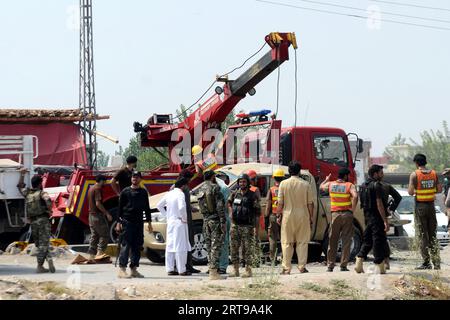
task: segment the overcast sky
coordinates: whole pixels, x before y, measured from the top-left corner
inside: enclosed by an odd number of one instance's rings
[[[373,142],[372,156],[380,155],[397,133],[417,139],[421,131],[441,127],[441,121],[449,118],[450,84],[450,30],[439,30],[382,22],[379,28],[364,19],[280,6],[249,0],[197,0],[185,1],[93,0],[95,79],[98,114],[110,115],[112,119],[98,122],[99,130],[119,138],[121,145],[126,146],[133,133],[132,122],[137,121],[145,123],[152,113],[174,112],[181,104],[190,105],[203,93],[217,74],[223,73],[239,65],[263,44],[265,35],[272,31],[295,32],[299,43],[298,56],[299,96],[298,125],[341,127]],[[78,0],[28,0],[12,1],[0,0],[0,108],[78,108],[79,34],[76,12]],[[450,11],[422,9],[361,0],[316,0],[365,9],[376,4],[382,13],[380,18],[450,28],[450,23],[421,20],[392,16],[384,13],[395,13],[450,21]],[[285,126],[293,125],[294,99],[294,56],[291,50],[291,60],[284,63],[281,68],[279,117]],[[236,108],[245,110],[276,109],[276,71],[256,87],[257,95],[244,99]],[[364,12],[295,0],[272,0],[298,6],[351,14],[368,15]],[[391,0],[398,2],[445,8],[450,8],[450,2],[445,0]],[[100,148],[111,155],[118,146],[99,138]],[[237,77],[245,68],[232,75]]]

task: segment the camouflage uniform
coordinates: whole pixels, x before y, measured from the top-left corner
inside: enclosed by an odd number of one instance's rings
[[[203,232],[206,249],[208,253],[209,268],[217,270],[219,269],[219,259],[224,240],[224,234],[222,228],[226,223],[224,207],[224,198],[220,188],[218,185],[210,181],[206,181],[201,187],[198,194],[199,205],[200,211],[203,216]]]
[[[233,212],[232,217],[232,223],[230,233],[230,244],[232,265],[239,265],[239,248],[242,247],[242,254],[246,264],[253,264],[254,259],[252,247],[254,247],[255,239],[254,233],[255,231],[255,222],[256,212],[260,212],[260,205],[258,199],[255,195],[255,193],[249,190],[243,195],[240,190],[237,190],[231,194],[228,200],[229,203],[232,207]],[[238,221],[236,212],[243,206],[234,203],[237,198],[241,199],[242,203],[247,203],[248,215],[248,221]],[[243,200],[245,197],[248,201]]]
[[[51,229],[49,218],[48,216],[42,216],[35,219],[31,221],[31,229],[33,240],[34,238],[35,246],[38,248],[37,261],[39,265],[43,265],[46,259],[50,259],[49,254],[50,239]]]
[[[258,187],[253,187],[254,189],[255,194],[257,202],[257,206],[258,210],[255,210],[255,230],[256,228],[255,234],[252,238],[251,243],[251,256],[250,265],[255,268],[259,267],[262,256],[261,244],[260,242],[259,235],[260,223],[261,211],[260,209],[261,195],[260,191]]]
[[[49,257],[49,251],[51,231],[51,227],[49,219],[49,215],[50,213],[47,206],[51,205],[51,201],[49,195],[45,192],[39,189],[22,189],[22,194],[23,194],[27,203],[31,201],[32,197],[38,192],[40,193],[41,203],[41,208],[37,209],[36,208],[36,212],[26,212],[30,220],[31,230],[35,245],[38,249],[37,259],[38,265],[43,265],[46,259],[51,260],[51,257]]]

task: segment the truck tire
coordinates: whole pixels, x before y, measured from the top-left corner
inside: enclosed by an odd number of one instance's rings
[[[118,207],[114,207],[109,209],[108,210],[110,214],[111,214],[113,218],[112,222],[109,223],[109,233],[110,237],[109,242],[112,243],[116,243],[118,238],[118,235],[116,231],[115,230],[116,224],[117,226],[118,212]]]
[[[59,237],[66,241],[69,244],[84,244],[86,237],[86,232],[88,229],[79,219],[70,214],[66,214],[62,223],[61,231]]]
[[[362,235],[361,230],[356,226],[358,225],[353,224],[354,232],[350,252],[350,256],[349,260],[354,261],[361,248],[362,244]],[[329,241],[328,234],[328,228],[325,233],[325,237],[322,243],[322,250],[325,256],[325,260],[327,258],[327,254]],[[340,262],[341,256],[342,244],[341,240],[339,240],[337,253],[336,258],[336,262]]]
[[[206,248],[204,240],[202,224],[196,223],[193,228],[194,230],[194,244],[192,254],[193,263],[197,265],[203,265],[207,264],[208,261]]]

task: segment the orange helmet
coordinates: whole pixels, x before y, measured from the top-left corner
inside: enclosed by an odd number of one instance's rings
[[[245,173],[248,175],[250,179],[255,179],[257,176],[257,174],[255,170],[251,169],[247,170]]]

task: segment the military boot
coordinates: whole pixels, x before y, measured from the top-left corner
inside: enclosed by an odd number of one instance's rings
[[[384,262],[383,262],[379,264],[375,264],[376,268],[377,268],[376,272],[378,273],[379,271],[379,274],[386,274],[386,271]]]
[[[247,278],[252,277],[252,270],[250,266],[248,266],[245,268],[245,272],[242,276],[242,278]]]
[[[41,264],[39,263],[36,270],[36,273],[47,273],[50,271],[44,267],[43,264]]]
[[[56,270],[52,259],[50,258],[47,259],[47,260],[49,268],[49,270],[51,273],[55,273]]]
[[[210,269],[209,276],[209,280],[221,280],[225,278],[222,278],[216,269]]]
[[[235,265],[234,263],[233,268],[230,274],[229,273],[229,277],[239,277],[239,263],[236,264]]]
[[[127,268],[120,267],[119,270],[118,276],[119,278],[123,278],[127,279],[131,278],[131,275],[127,274],[126,269]]]
[[[364,259],[362,257],[358,257],[356,258],[356,262],[355,271],[358,273],[364,273],[363,267],[363,263]]]
[[[131,268],[131,274],[130,274],[132,278],[144,278],[144,276],[138,272],[136,267],[132,267],[134,268]]]

